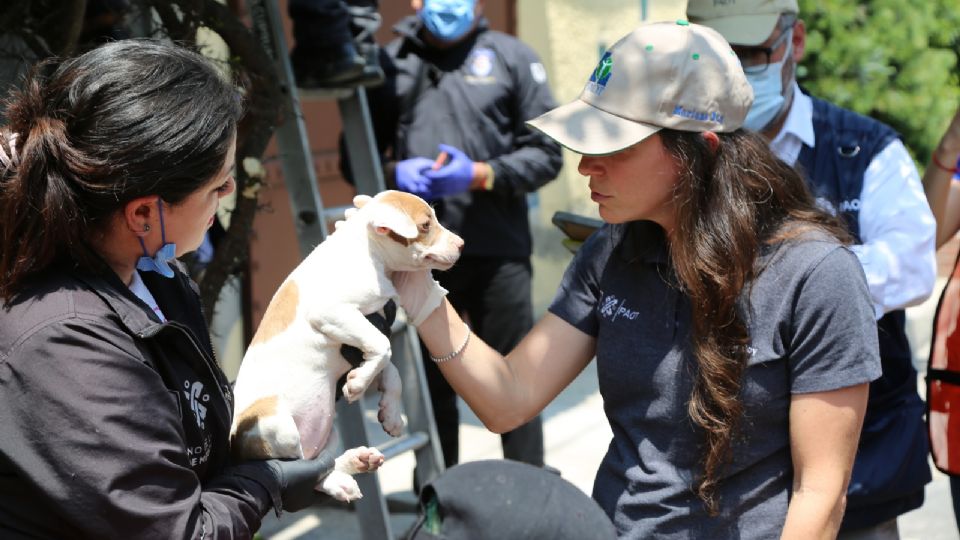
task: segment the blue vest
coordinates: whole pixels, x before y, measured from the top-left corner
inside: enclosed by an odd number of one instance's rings
[[[928,441],[923,421],[924,405],[917,391],[917,375],[912,362],[912,354],[905,330],[905,314],[902,309],[885,314],[878,322],[879,346],[883,375],[871,384],[867,413],[848,492],[848,504],[841,530],[851,530],[881,523],[922,505],[924,485],[932,479],[928,463]],[[864,173],[875,156],[897,138],[898,134],[887,125],[813,97],[813,127],[816,138],[815,147],[802,146],[797,164],[815,196],[831,204],[860,244],[859,215]]]

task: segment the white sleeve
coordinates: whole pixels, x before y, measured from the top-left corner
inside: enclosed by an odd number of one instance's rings
[[[930,295],[934,287],[936,274],[935,245],[935,220],[926,200],[918,172],[908,152],[900,140],[895,140],[873,158],[865,173],[860,200],[859,225],[862,244],[851,247],[864,268],[877,319],[887,312],[920,303]]]

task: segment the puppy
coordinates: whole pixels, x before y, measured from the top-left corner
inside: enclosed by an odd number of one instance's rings
[[[399,191],[385,191],[373,197],[359,196],[353,200],[358,208],[286,278],[272,299],[240,367],[235,386],[235,413],[231,433],[232,449],[237,459],[315,458],[331,441],[337,380],[347,374],[341,393],[350,402],[359,399],[378,375],[381,394],[378,417],[385,432],[398,437],[403,426],[400,411],[400,376],[390,361],[390,340],[364,316],[380,311],[397,293],[390,279],[392,272],[450,268],[459,257],[464,241],[440,225],[432,208],[419,197]],[[336,460],[335,468],[318,487],[339,500],[349,501],[362,496],[352,474],[374,470],[383,463],[383,455],[374,448],[361,447],[348,450]],[[362,361],[353,368],[340,351],[343,345],[355,347],[362,353]]]

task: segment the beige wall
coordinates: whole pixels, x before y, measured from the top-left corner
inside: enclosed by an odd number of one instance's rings
[[[517,36],[538,52],[547,70],[554,96],[560,104],[577,98],[603,50],[634,29],[646,14],[646,20],[671,20],[685,17],[686,0],[547,0],[517,0]],[[586,178],[577,173],[578,155],[564,150],[564,167],[559,178],[539,191],[539,203],[532,211],[532,226],[534,237],[534,307],[537,314],[543,313],[552,299],[564,270],[572,256],[560,243],[563,236],[550,222],[554,211],[561,210],[597,217],[596,205],[590,201]]]

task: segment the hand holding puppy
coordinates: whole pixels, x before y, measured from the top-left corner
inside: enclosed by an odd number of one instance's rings
[[[398,292],[400,304],[407,316],[408,321],[415,326],[419,326],[430,314],[440,306],[448,291],[444,288],[434,279],[430,270],[408,272],[394,272],[391,279]]]
[[[415,326],[419,326],[441,303],[448,292],[434,279],[430,270],[412,272],[394,272],[391,279],[398,292],[400,306],[403,308],[409,322]],[[344,219],[335,223],[335,228],[339,228],[344,222],[357,212],[360,207],[370,200],[369,196],[359,195],[353,198],[354,208],[346,209]]]

